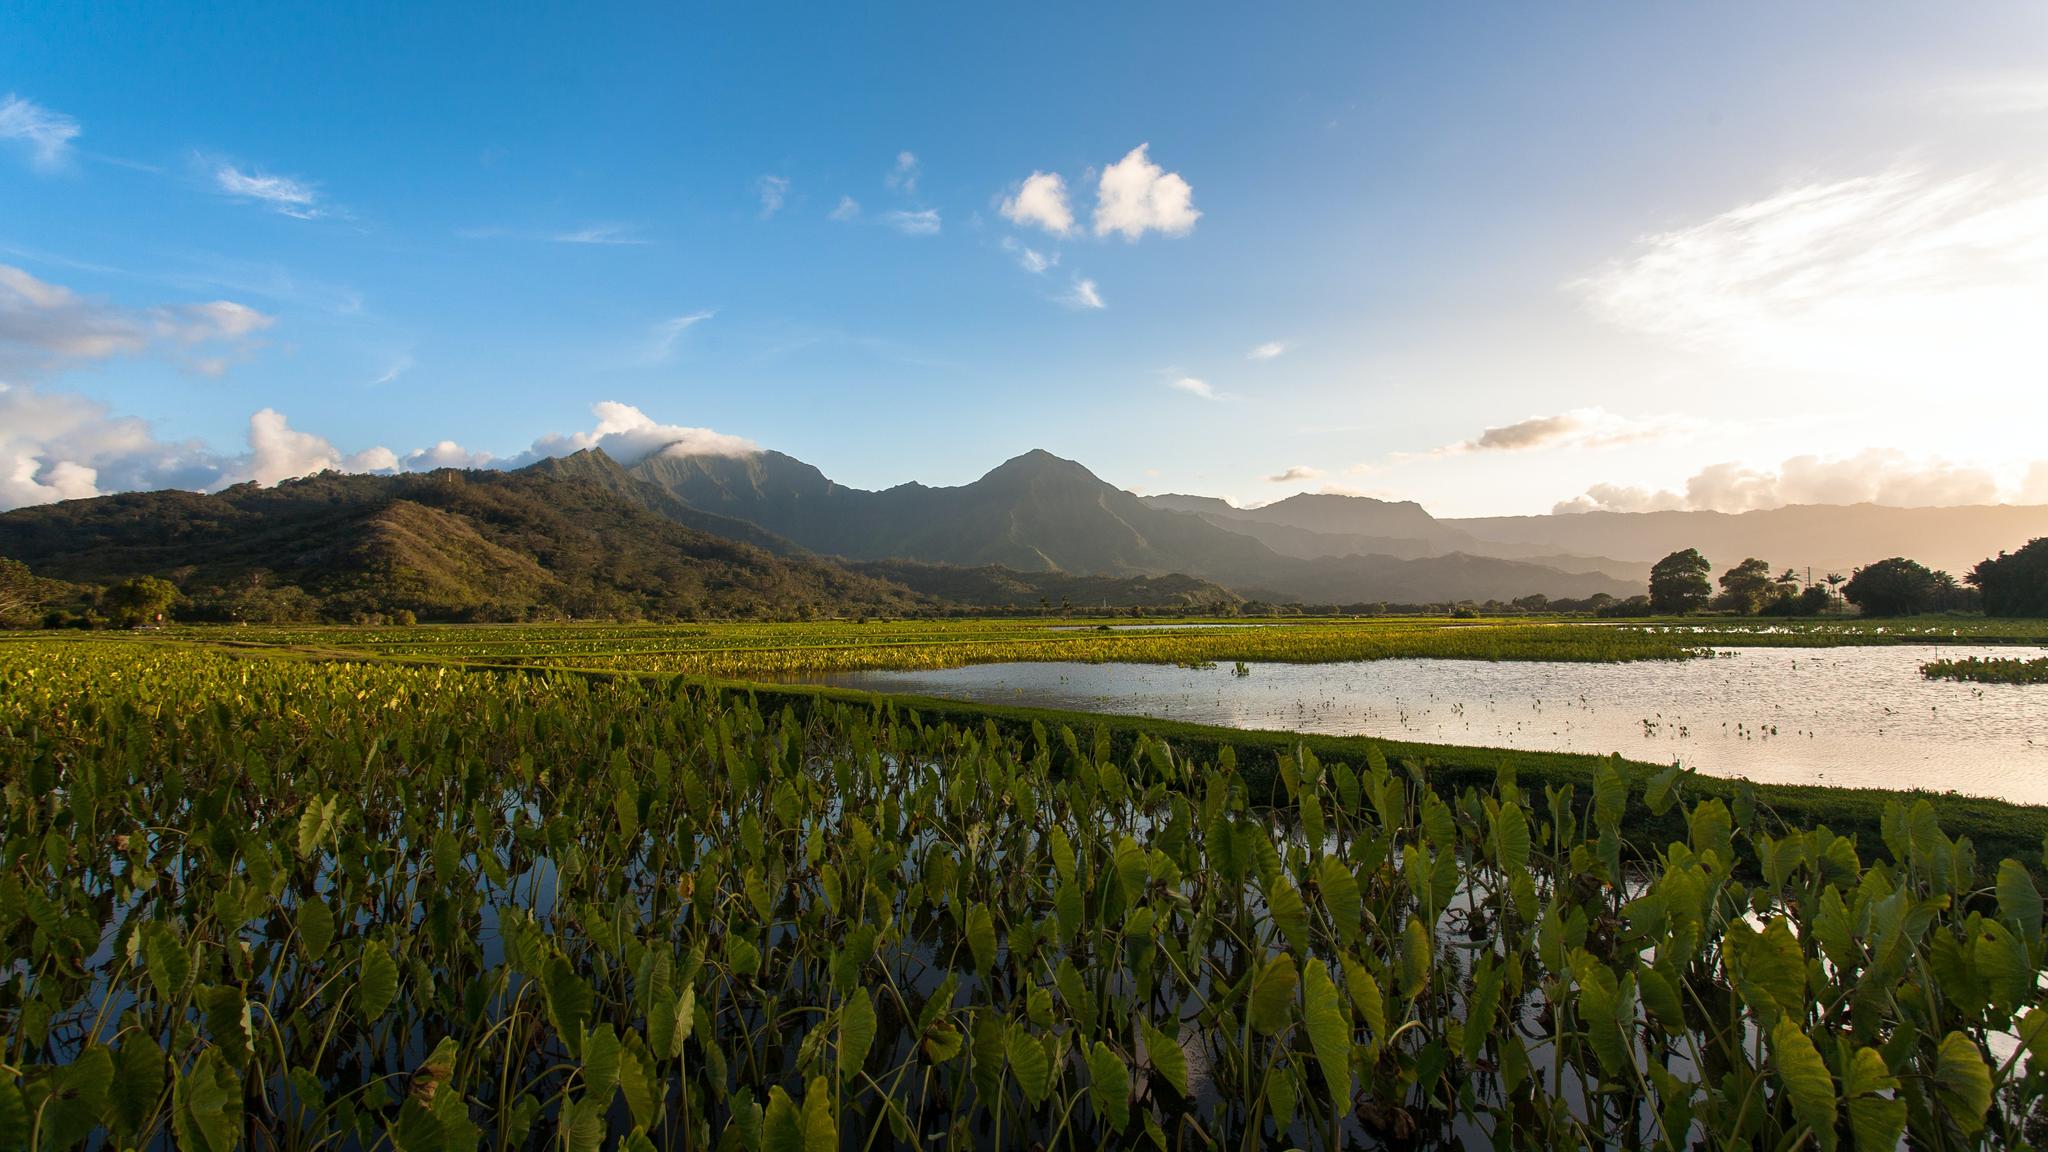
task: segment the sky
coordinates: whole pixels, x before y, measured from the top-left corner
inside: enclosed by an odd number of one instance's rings
[[[507,5],[153,5],[136,8],[0,2],[0,509],[138,487],[212,488],[313,472],[511,464],[598,444],[614,452],[783,450],[856,487],[966,483],[1013,455],[1043,447],[1137,492],[1195,492],[1253,505],[1309,490],[1415,499],[1442,516],[1824,503],[2048,502],[2048,5],[2015,4],[1293,5],[1260,14],[1225,5]]]

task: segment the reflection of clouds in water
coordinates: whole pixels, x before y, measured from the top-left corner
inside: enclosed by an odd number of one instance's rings
[[[1677,759],[1708,774],[1746,776],[1762,781],[1896,788],[1930,786],[2027,802],[2048,802],[2048,688],[1926,681],[1918,666],[1954,647],[1902,645],[1819,649],[1728,649],[1721,659],[1613,664],[1407,660],[1333,664],[1256,664],[1241,678],[1228,665],[1005,664],[929,671],[852,673],[825,677],[828,682],[869,689],[1151,716],[1230,727],[1605,754],[1655,761]],[[2001,648],[1998,654],[2037,657],[2048,649]]]

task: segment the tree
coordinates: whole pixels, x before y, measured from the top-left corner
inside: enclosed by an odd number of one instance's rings
[[[1831,595],[1837,600],[1841,599],[1840,588],[1848,578],[1838,573],[1830,572],[1824,576],[1823,582],[1828,585]]]
[[[1717,607],[1747,615],[1756,614],[1771,598],[1775,590],[1768,563],[1755,558],[1748,558],[1726,572],[1718,579],[1723,592],[1715,603]]]
[[[1996,557],[1980,561],[1966,577],[1966,582],[1980,591],[1982,597],[1983,609],[1988,616],[2048,617],[2048,536],[2031,540],[2017,551],[2009,554],[2003,551]]]
[[[1669,554],[1652,567],[1649,584],[1649,597],[1652,610],[1659,613],[1684,614],[1704,608],[1712,593],[1710,562],[1694,548]]]
[[[158,577],[145,575],[132,578],[109,589],[105,598],[106,605],[117,613],[119,619],[130,626],[156,621],[179,598],[179,590],[175,585]]]
[[[1842,592],[1866,616],[1894,616],[1918,614],[1931,604],[1936,590],[1935,574],[1920,563],[1900,557],[1894,557],[1855,570]]]

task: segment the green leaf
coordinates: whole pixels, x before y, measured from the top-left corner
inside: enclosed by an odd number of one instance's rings
[[[1091,1096],[1098,1114],[1113,1131],[1121,1133],[1128,1127],[1130,1116],[1130,1076],[1125,1062],[1105,1043],[1098,1040],[1088,1052]]]
[[[164,1053],[153,1039],[138,1032],[131,1032],[126,1035],[115,1060],[115,1075],[111,1093],[113,1115],[119,1127],[130,1136],[140,1135],[162,1099],[167,1080],[168,1064]]]
[[[598,1152],[603,1145],[608,1131],[605,1115],[605,1106],[592,1099],[584,1098],[563,1105],[558,1124],[566,1152]]]
[[[985,978],[995,969],[997,944],[992,915],[986,904],[977,903],[969,907],[966,918],[966,933],[976,973]]]
[[[1250,995],[1249,1021],[1253,1029],[1269,1036],[1284,1029],[1290,1021],[1298,976],[1296,964],[1291,953],[1281,953],[1270,960],[1260,971],[1253,984]]]
[[[1011,1074],[1016,1078],[1026,1097],[1033,1106],[1041,1104],[1049,1093],[1051,1085],[1051,1064],[1045,1050],[1037,1038],[1020,1022],[1011,1022],[1006,1036],[1005,1049]]]
[[[1426,987],[1435,958],[1428,931],[1419,918],[1411,916],[1404,929],[1401,952],[1401,992],[1406,999],[1412,1000],[1419,996]]]
[[[151,921],[143,927],[143,954],[148,973],[160,999],[172,1000],[183,990],[191,976],[191,961],[189,953],[169,925],[158,921]]]
[[[660,1117],[663,1085],[656,1078],[645,1058],[631,1047],[622,1051],[618,1074],[619,1086],[637,1125],[644,1128],[654,1124]]]
[[[361,971],[356,992],[356,1006],[364,1022],[374,1021],[381,1018],[392,1003],[397,991],[399,973],[396,963],[382,944],[370,942],[365,945],[361,963]]]
[[[1935,1096],[1942,1108],[1965,1135],[1973,1135],[1982,1129],[1991,1104],[1993,1088],[1989,1070],[1976,1043],[1961,1031],[1951,1031],[1941,1040],[1932,1077]]]
[[[1156,1028],[1147,1019],[1140,1022],[1146,1047],[1146,1054],[1149,1066],[1184,1098],[1188,1092],[1188,1064],[1186,1056],[1177,1039]]]
[[[250,1009],[241,989],[230,984],[200,988],[196,998],[202,1009],[202,1018],[207,1032],[232,1064],[238,1068],[247,1063],[250,1055],[253,1032]]]
[[[593,1028],[586,1025],[580,1049],[586,1097],[609,1109],[616,1089],[623,1050],[622,1042],[608,1022]]]
[[[1362,909],[1360,888],[1355,877],[1336,856],[1324,856],[1318,868],[1318,886],[1320,895],[1341,940],[1350,940],[1358,931],[1362,922]]]
[[[1531,838],[1526,816],[1519,804],[1510,803],[1503,806],[1494,820],[1494,829],[1498,862],[1503,871],[1511,876],[1527,869],[1531,848]]]
[[[1844,1080],[1844,1095],[1855,1144],[1859,1152],[1895,1152],[1907,1121],[1907,1106],[1904,1100],[1879,1094],[1887,1092],[1896,1093],[1901,1084],[1890,1073],[1880,1053],[1874,1048],[1858,1048],[1849,1062]]]
[[[1785,1083],[1794,1117],[1808,1127],[1816,1145],[1823,1152],[1832,1152],[1837,1142],[1836,1130],[1837,1106],[1833,1080],[1825,1063],[1810,1039],[1801,1030],[1792,1014],[1780,1016],[1771,1031],[1771,1044],[1778,1076]]]
[[[1604,757],[1599,762],[1595,774],[1594,790],[1596,827],[1602,831],[1617,831],[1626,809],[1628,790],[1627,782],[1619,767],[1618,758]]]
[[[92,1045],[68,1064],[56,1068],[47,1082],[51,1092],[40,1109],[43,1148],[66,1149],[83,1142],[98,1125],[115,1078],[115,1067],[111,1053],[104,1046]]]
[[[2039,944],[2043,926],[2043,899],[2027,869],[2016,860],[2008,858],[2002,861],[1997,872],[1996,888],[2000,919],[2023,928],[2024,938],[2031,944]]]
[[[173,1122],[180,1148],[186,1152],[231,1152],[241,1137],[243,1125],[243,1093],[240,1079],[218,1049],[206,1048],[189,1069],[174,1082],[172,1104]]]
[[[1369,1030],[1372,1044],[1377,1045],[1386,1040],[1387,1024],[1384,997],[1376,979],[1365,965],[1347,953],[1342,958],[1347,988],[1354,1007]]]
[[[1806,1001],[1807,972],[1800,946],[1785,917],[1774,917],[1760,933],[1739,922],[1731,926],[1724,939],[1723,952],[1732,979],[1742,1000],[1768,1022],[1783,1014],[1802,1015]]]
[[[1676,799],[1676,788],[1682,769],[1675,761],[1672,765],[1654,774],[1646,786],[1645,801],[1654,816],[1664,816]]]
[[[837,1046],[837,1064],[840,1075],[849,1080],[857,1076],[865,1062],[877,1030],[877,1019],[871,996],[864,987],[846,1000],[841,1010]]]
[[[1317,1062],[1321,1068],[1332,1099],[1340,1111],[1348,1108],[1351,1101],[1350,1030],[1341,999],[1324,963],[1320,958],[1311,958],[1303,971],[1303,1019]]]
[[[333,940],[336,925],[334,915],[324,902],[316,898],[307,898],[298,908],[297,921],[300,945],[306,960],[317,961],[323,957]]]
[[[594,996],[591,990],[565,958],[557,955],[549,958],[543,970],[543,983],[547,1008],[557,1034],[573,1055],[580,1056],[584,1026],[591,1014]]]
[[[839,1143],[831,1110],[831,1086],[822,1078],[815,1078],[807,1088],[801,1109],[780,1086],[772,1087],[763,1128],[762,1149],[766,1152],[837,1152]]]
[[[1268,910],[1271,920],[1284,936],[1291,948],[1298,953],[1306,953],[1309,943],[1309,920],[1306,905],[1298,889],[1290,882],[1283,880],[1267,894]]]
[[[694,1024],[695,1014],[695,984],[685,985],[676,1004],[674,1015],[675,1027],[671,1037],[667,1056],[672,1059],[682,1057],[684,1046]]]

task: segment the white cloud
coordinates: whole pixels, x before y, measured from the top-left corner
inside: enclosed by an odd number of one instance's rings
[[[428,448],[414,450],[401,459],[400,463],[405,471],[427,471],[443,468],[479,468],[487,466],[495,459],[489,452],[471,452],[452,440],[442,440]]]
[[[1072,308],[1083,310],[1098,310],[1107,307],[1093,279],[1077,277],[1072,281],[1069,291],[1060,298],[1061,302]]]
[[[880,217],[884,223],[907,235],[926,236],[939,234],[942,224],[940,212],[935,209],[895,210]]]
[[[89,360],[142,353],[154,342],[164,342],[189,352],[201,345],[215,346],[214,355],[187,362],[211,375],[225,369],[229,359],[222,350],[238,355],[251,349],[251,337],[274,324],[274,317],[230,300],[130,309],[78,294],[65,287],[46,282],[17,267],[0,264],[0,369],[26,372],[61,367],[66,361]]]
[[[861,213],[861,205],[850,196],[842,195],[838,203],[828,214],[828,218],[834,221],[844,222],[853,220],[859,217]]]
[[[757,190],[761,203],[760,218],[765,220],[770,218],[782,208],[790,183],[788,178],[776,175],[762,175],[757,182]]]
[[[665,360],[671,355],[678,340],[688,330],[716,315],[715,308],[678,316],[662,321],[654,326],[654,342],[647,359],[656,361]]]
[[[1015,193],[1001,202],[999,210],[1003,217],[1021,226],[1037,226],[1054,235],[1065,236],[1073,231],[1074,217],[1068,202],[1065,182],[1058,174],[1034,171],[1021,185]]]
[[[633,246],[651,244],[652,242],[639,236],[637,224],[601,223],[563,233],[556,234],[550,237],[553,242],[592,245]]]
[[[2031,463],[2017,493],[2018,502],[2028,504],[2048,504],[2048,460],[2042,460]]]
[[[1192,206],[1192,188],[1178,173],[1168,173],[1148,158],[1146,144],[1141,144],[1101,173],[1092,227],[1098,237],[1116,231],[1132,242],[1151,229],[1170,235],[1183,235],[1192,230],[1201,213]]]
[[[1192,376],[1181,376],[1169,382],[1169,387],[1206,400],[1218,400],[1224,397],[1206,381]]]
[[[401,354],[375,379],[370,383],[373,387],[391,383],[395,381],[415,366],[414,358],[409,354]]]
[[[75,119],[42,107],[13,93],[0,100],[0,139],[20,142],[29,152],[31,165],[40,171],[53,171],[63,168],[71,155],[71,141],[82,133]]]
[[[2048,171],[1984,172],[1944,179],[1905,167],[1876,175],[1799,185],[1690,226],[1642,238],[1629,255],[1572,284],[1600,319],[1668,340],[1685,351],[1721,353],[1739,367],[1791,369],[1886,384],[1889,395],[1952,381],[1975,388],[2037,384],[2048,367]]]
[[[894,167],[884,178],[884,183],[888,188],[902,192],[908,195],[916,195],[922,165],[912,152],[906,150],[898,153]]]
[[[1000,243],[1003,250],[1012,254],[1025,271],[1035,274],[1043,274],[1052,267],[1057,266],[1060,258],[1058,253],[1042,253],[1021,243],[1010,237],[1004,237]]]
[[[2009,116],[2048,112],[2048,74],[2012,72],[1971,77],[1936,86],[1930,94],[1932,101],[1940,107],[1969,116]]]
[[[1287,468],[1281,473],[1265,477],[1269,483],[1295,483],[1319,478],[1325,475],[1321,469],[1306,465],[1298,465]]]
[[[1734,462],[1714,463],[1687,479],[1684,493],[1618,485],[1596,485],[1584,495],[1558,504],[1554,511],[1647,511],[1673,509],[1709,510],[1732,513],[1796,505],[1869,503],[1897,507],[1938,507],[1997,503],[2004,497],[1998,477],[1990,468],[1915,457],[1896,449],[1873,448],[1849,457],[1798,456],[1786,460],[1775,469]],[[2038,461],[2010,497],[2024,501],[2048,468]]]
[[[1289,343],[1281,341],[1273,341],[1260,344],[1247,351],[1247,359],[1260,361],[1276,359],[1286,354],[1292,347]]]
[[[598,422],[592,431],[567,434],[551,434],[537,439],[528,451],[515,458],[506,466],[515,467],[549,456],[561,456],[596,447],[628,465],[656,452],[671,455],[741,456],[759,451],[753,441],[703,428],[660,424],[636,407],[616,401],[603,401],[591,408]]]
[[[217,187],[225,194],[235,198],[255,201],[289,217],[310,220],[326,215],[316,186],[296,179],[254,171],[246,172],[234,165],[223,163],[216,167],[214,176]]]

